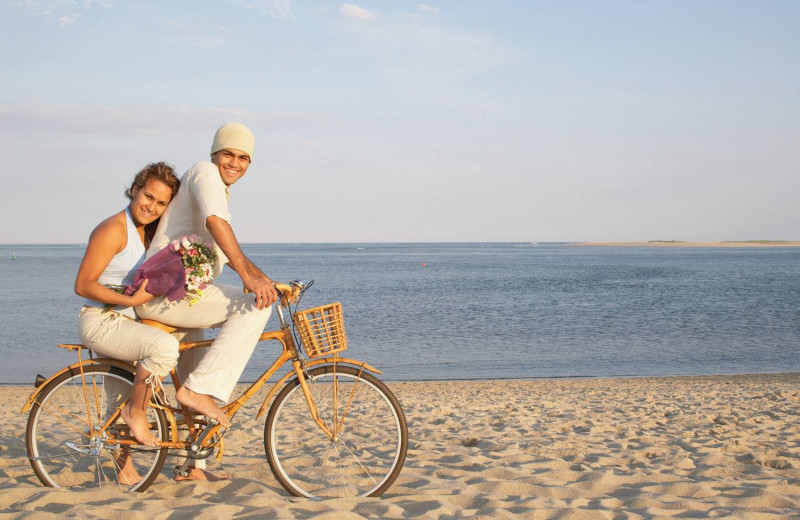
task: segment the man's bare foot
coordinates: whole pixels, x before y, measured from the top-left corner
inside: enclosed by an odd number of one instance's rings
[[[158,445],[158,440],[150,433],[148,420],[145,411],[134,407],[130,401],[127,405],[120,410],[120,415],[129,427],[131,433],[137,441],[146,446],[155,447]]]
[[[232,475],[224,473],[215,474],[203,469],[191,467],[188,475],[184,477],[176,476],[173,478],[177,481],[202,480],[213,482],[227,480],[232,480]]]
[[[118,480],[122,484],[131,486],[137,483],[142,479],[131,459],[130,452],[124,451],[118,456],[114,455],[113,457],[114,463],[116,467]]]
[[[183,386],[176,391],[176,398],[182,406],[191,408],[211,418],[216,420],[225,428],[230,427],[231,421],[216,404],[213,398],[209,395],[197,393]]]

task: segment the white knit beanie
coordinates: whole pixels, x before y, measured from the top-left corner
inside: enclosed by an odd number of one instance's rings
[[[234,149],[246,152],[252,161],[253,156],[254,142],[254,137],[251,131],[245,125],[238,123],[229,123],[219,128],[215,134],[211,149],[211,155],[223,149]]]

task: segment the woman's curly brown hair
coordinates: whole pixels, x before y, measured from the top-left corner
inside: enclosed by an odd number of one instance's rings
[[[136,175],[132,184],[125,192],[126,197],[132,200],[134,191],[142,188],[151,180],[159,180],[172,189],[171,198],[175,196],[180,186],[180,181],[176,175],[173,167],[164,161],[156,163],[151,163],[146,166]]]

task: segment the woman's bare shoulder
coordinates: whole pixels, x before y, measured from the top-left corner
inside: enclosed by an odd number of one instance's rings
[[[122,211],[102,221],[92,232],[90,239],[90,241],[97,239],[106,240],[112,240],[127,237],[127,223],[125,211]]]

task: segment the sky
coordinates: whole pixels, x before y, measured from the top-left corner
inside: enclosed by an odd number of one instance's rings
[[[215,129],[232,121],[248,124],[257,138],[251,168],[231,189],[232,225],[241,243],[344,242],[512,242],[654,240],[800,240],[800,2],[794,0],[484,1],[372,1],[325,2],[285,0],[3,0],[0,4],[0,176],[0,243],[85,243],[95,224],[125,207],[124,189],[145,164],[165,159],[181,174],[196,162],[207,160]]]

